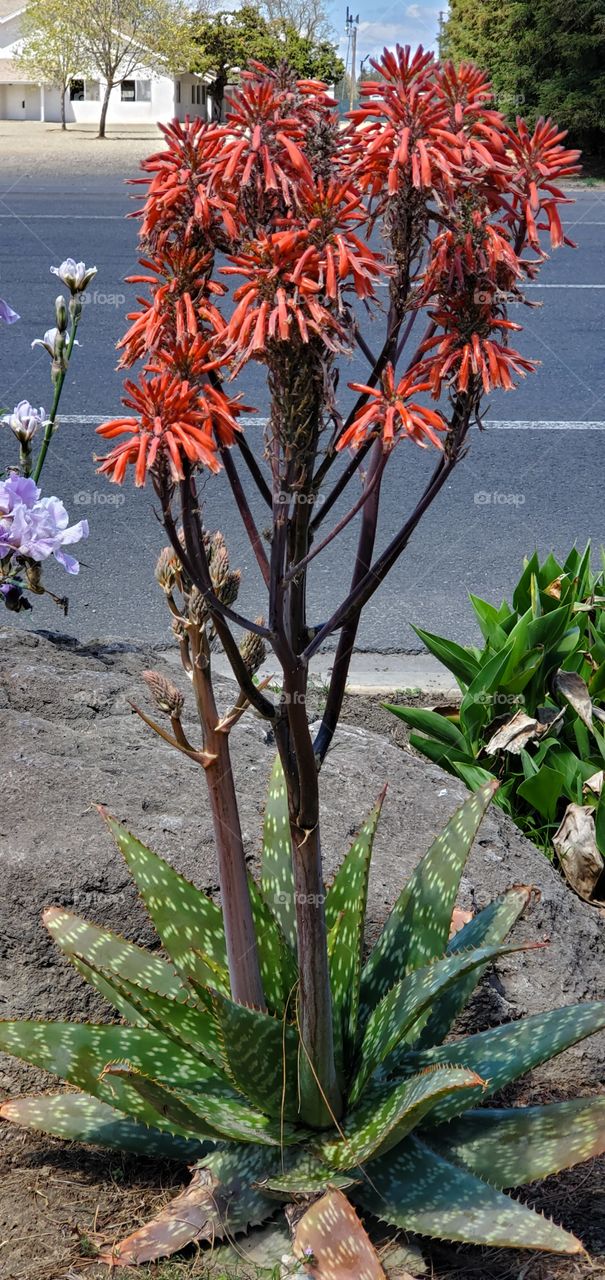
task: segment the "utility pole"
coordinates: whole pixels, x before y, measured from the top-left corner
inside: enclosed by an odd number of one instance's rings
[[[438,18],[439,23],[438,28],[438,35],[437,39],[438,45],[438,55],[441,60],[443,57],[443,50],[445,29],[446,13],[445,11],[440,11]]]
[[[356,93],[356,60],[357,30],[359,22],[359,13],[354,17],[347,4],[345,30],[348,38],[347,59],[347,64],[350,68],[349,109],[352,110],[354,105]]]

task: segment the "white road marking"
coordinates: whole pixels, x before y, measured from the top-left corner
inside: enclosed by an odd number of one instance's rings
[[[599,421],[579,420],[575,421],[555,420],[495,420],[485,419],[485,427],[491,430],[526,431],[605,431],[605,421]],[[111,415],[60,415],[60,422],[66,424],[98,425],[110,420]],[[258,426],[266,426],[269,421],[268,417],[258,416],[242,417],[242,425],[251,427]],[[118,410],[113,417],[128,416]]]
[[[79,220],[114,220],[125,221],[126,214],[114,215],[96,215],[90,214],[82,215],[28,214],[26,216],[16,213],[0,213],[0,219],[15,220],[26,223],[33,220],[66,220],[70,221]]]
[[[578,283],[544,283],[534,282],[523,285],[523,290],[530,289],[605,289],[605,284],[601,283],[584,284]]]

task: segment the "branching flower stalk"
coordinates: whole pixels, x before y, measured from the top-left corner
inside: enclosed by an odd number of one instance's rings
[[[524,303],[523,281],[533,280],[546,254],[538,231],[547,230],[554,248],[565,241],[557,208],[566,200],[556,182],[577,171],[577,157],[550,122],[512,128],[494,107],[490,85],[475,67],[437,63],[430,53],[398,48],[375,63],[376,81],[362,85],[362,103],[342,130],[326,86],[254,64],[243,76],[224,125],[177,121],[165,129],[166,149],[144,162],[146,194],[141,216],[141,273],[131,278],[145,287],[121,346],[123,367],[145,361],[139,380],[127,382],[125,403],[132,414],[102,425],[99,434],[115,443],[99,469],[120,484],[132,465],[137,486],[151,474],[169,543],[158,571],[201,722],[202,746],[190,745],[179,720],[161,734],[203,767],[214,821],[232,996],[243,1005],[263,1010],[265,1000],[229,746],[229,732],[248,706],[265,719],[274,734],[284,771],[292,848],[298,964],[299,1106],[301,1122],[319,1130],[339,1119],[344,1104],[334,1044],[321,849],[319,774],[338,722],[360,617],[468,448],[468,427],[481,420],[482,401],[495,388],[507,390],[536,366],[510,345],[509,302]],[[207,531],[198,475],[223,471],[256,560],[265,621],[239,613],[226,547]],[[416,504],[386,546],[380,540],[380,510],[393,450],[406,443],[437,451],[437,461]],[[353,520],[358,526],[357,550],[347,582],[328,619],[309,617],[308,584],[317,560]],[[265,368],[269,412],[263,450],[242,431],[245,406],[231,385],[251,360]],[[338,641],[321,728],[313,739],[306,708],[310,658],[335,634]],[[227,655],[240,691],[232,708],[220,712],[212,681],[212,650],[218,644]],[[345,415],[338,392],[343,363],[355,348],[368,365],[366,380],[350,383],[356,400]],[[281,671],[281,695],[275,700],[254,675],[261,652]],[[361,331],[361,313],[372,316],[371,337]]]

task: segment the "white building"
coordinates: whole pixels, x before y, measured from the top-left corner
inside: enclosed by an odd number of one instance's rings
[[[117,125],[166,122],[176,117],[183,120],[186,115],[211,117],[211,103],[206,83],[212,78],[187,73],[175,78],[155,73],[145,66],[143,51],[141,65],[126,79],[115,85],[111,92],[106,125]],[[60,92],[56,87],[34,83],[14,60],[22,42],[21,22],[26,7],[17,0],[0,0],[0,119],[61,122]],[[72,80],[66,95],[66,121],[88,124],[98,124],[105,85],[103,80],[80,77]]]

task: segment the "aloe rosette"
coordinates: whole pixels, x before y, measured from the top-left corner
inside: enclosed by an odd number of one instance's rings
[[[505,1110],[481,1105],[503,1087],[605,1025],[605,1001],[570,1006],[448,1041],[452,1026],[490,962],[517,948],[504,940],[531,898],[531,887],[514,886],[449,937],[459,884],[475,835],[496,787],[490,781],[465,800],[423,858],[395,904],[376,944],[364,964],[364,927],[371,853],[383,796],[361,828],[325,897],[334,1035],[340,1087],[346,1100],[345,1115],[329,1129],[304,1128],[298,1117],[299,1066],[306,1049],[298,1032],[294,892],[286,795],[280,764],[276,763],[269,786],[260,881],[250,884],[267,1013],[231,1000],[221,909],[110,816],[106,818],[158,933],[165,953],[149,952],[60,908],[50,908],[43,917],[53,939],[85,978],[113,1005],[123,1022],[99,1025],[12,1020],[0,1024],[0,1048],[68,1080],[78,1091],[15,1099],[2,1106],[3,1118],[58,1137],[193,1162],[193,1181],[156,1218],[105,1255],[105,1261],[138,1264],[175,1252],[190,1243],[236,1234],[275,1215],[280,1202],[314,1200],[329,1188],[346,1193],[359,1212],[428,1237],[573,1254],[583,1250],[578,1238],[503,1191],[544,1177],[605,1150],[605,1096]]]

